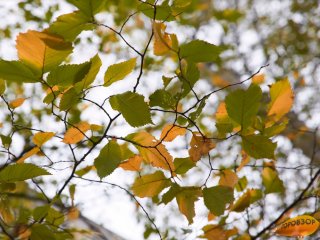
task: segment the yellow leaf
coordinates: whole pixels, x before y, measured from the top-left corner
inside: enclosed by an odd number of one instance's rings
[[[72,44],[65,42],[63,38],[44,32],[40,32],[29,30],[28,32],[19,34],[16,41],[17,43],[18,56],[20,60],[24,62],[28,65],[37,73],[41,76],[45,72],[50,70],[59,65],[72,50]]]
[[[210,150],[214,148],[215,146],[215,142],[214,144],[211,140],[204,137],[197,132],[193,132],[193,136],[190,143],[191,148],[189,150],[189,154],[192,161],[196,162],[200,160],[201,156],[208,154]]]
[[[242,150],[241,153],[242,158],[241,162],[239,166],[236,170],[237,172],[239,171],[246,165],[250,162],[250,157],[246,152]]]
[[[229,169],[228,169],[221,171],[220,176],[219,185],[226,186],[233,188],[237,184],[238,180],[238,177],[236,173]]]
[[[91,124],[90,127],[91,130],[94,131],[101,131],[103,128],[103,126],[95,124]]]
[[[35,147],[29,151],[22,156],[22,157],[18,159],[16,163],[22,163],[28,158],[36,154],[40,151],[40,148],[39,147]]]
[[[54,132],[39,132],[35,134],[33,138],[33,143],[39,147],[40,147],[46,142],[52,138],[55,134]]]
[[[66,143],[67,144],[75,144],[79,142],[85,137],[84,133],[90,129],[90,124],[86,122],[80,122],[80,123],[75,126],[76,127],[69,128],[65,134],[64,138],[62,142]]]
[[[277,226],[276,229],[273,231],[277,234],[282,236],[295,237],[302,237],[310,235],[314,233],[319,227],[319,222],[314,218],[310,216],[306,215],[301,215],[303,216],[299,216],[289,219]]]
[[[228,112],[227,114],[226,106],[225,102],[220,102],[220,103],[215,114],[215,119],[216,117],[217,122],[223,122],[228,119],[229,119]]]
[[[69,220],[74,220],[78,219],[80,215],[80,210],[79,212],[78,208],[74,207],[71,207],[68,212],[67,216]]]
[[[186,129],[175,125],[169,124],[167,124],[163,129],[160,137],[162,141],[165,141],[170,142],[174,140],[178,135],[180,135],[182,136],[186,134]]]
[[[210,221],[211,221],[215,219],[217,217],[215,215],[210,212],[209,212],[207,217],[209,222]]]
[[[259,74],[255,75],[252,79],[252,83],[259,84],[264,83],[265,79],[265,75],[263,74]]]
[[[127,160],[121,163],[120,163],[119,167],[123,168],[124,170],[131,171],[140,171],[141,169],[141,164],[143,159],[142,158],[140,155],[135,155]]]
[[[213,76],[212,74],[211,80],[214,86],[220,87],[224,87],[230,84],[230,83],[219,75],[215,74]]]
[[[268,116],[275,122],[279,120],[283,116],[290,111],[291,108],[293,104],[294,95],[289,82],[288,79],[284,79],[286,80],[279,81],[273,84],[272,85],[270,90],[271,100],[270,104],[269,105]]]
[[[169,34],[165,32],[166,26],[164,23],[159,22],[155,22],[153,23],[154,39],[154,54],[158,56],[164,55],[172,49],[174,34]]]
[[[129,135],[127,138],[138,144],[136,146],[140,153],[140,156],[148,163],[149,163],[154,166],[157,167],[164,169],[169,170],[173,172],[175,168],[174,169],[173,159],[163,144],[162,144],[153,136],[147,132],[141,132],[137,133],[134,133]]]
[[[16,108],[20,106],[24,103],[25,99],[26,98],[18,98],[14,100],[9,103],[9,106],[12,108]]]

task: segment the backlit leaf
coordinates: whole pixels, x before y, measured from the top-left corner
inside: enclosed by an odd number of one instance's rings
[[[14,164],[6,166],[5,168],[0,171],[0,182],[13,182],[22,181],[44,175],[52,175],[44,169],[41,168],[33,164],[27,163],[22,163],[20,164]]]
[[[123,116],[126,121],[133,127],[137,127],[145,125],[149,123],[152,123],[151,116],[151,112],[150,114],[149,108],[142,95],[128,91],[122,94],[114,95],[110,97],[110,104],[114,110],[116,110],[120,112]]]
[[[93,20],[92,17],[96,14],[103,10],[104,5],[105,7],[106,1],[107,0],[67,0],[67,1],[75,6],[83,13],[92,20]]]
[[[40,147],[46,142],[52,138],[55,134],[54,132],[39,132],[35,134],[32,141],[33,141],[33,143],[39,147]]]
[[[46,225],[42,224],[33,224],[31,228],[31,233],[30,240],[41,240],[45,239],[56,240],[55,232]]]
[[[132,188],[134,194],[139,197],[152,197],[157,195],[164,189],[170,186],[170,182],[161,171],[158,171],[152,174],[145,175],[141,177],[136,178],[135,182],[133,183]]]
[[[65,42],[63,39],[56,35],[50,34],[46,32],[39,32],[31,30],[25,33],[20,33],[17,38],[17,47],[19,59],[29,66],[33,70],[36,75],[40,77],[44,73],[49,71],[53,69],[61,63],[71,53],[73,48],[71,43]]]
[[[264,136],[260,135],[248,135],[246,136],[242,136],[242,144],[244,151],[250,155],[250,156],[255,158],[257,159],[264,158],[268,158],[273,159],[274,157],[274,152],[277,145],[278,144],[274,143],[268,138]]]
[[[0,78],[4,79],[4,80],[16,82],[21,83],[33,83],[41,81],[39,80],[31,70],[31,69],[24,65],[22,62],[18,61],[10,61],[0,60]]]
[[[293,104],[294,96],[293,92],[291,88],[290,83],[288,79],[286,79],[277,82],[271,85],[270,92],[271,101],[269,105],[268,116],[272,118],[273,121],[277,121],[287,113],[289,112]]]
[[[233,171],[229,169],[225,169],[219,174],[220,176],[219,185],[223,186],[227,186],[232,188],[236,185],[238,181],[238,177],[236,173]]]
[[[262,172],[262,181],[265,188],[265,192],[266,194],[270,193],[274,193],[283,192],[285,188],[284,187],[283,181],[279,178],[277,171],[276,171],[269,167],[265,167]]]
[[[184,174],[189,170],[195,166],[195,162],[193,161],[188,157],[186,158],[175,158],[174,163],[175,169],[175,173],[180,174]]]
[[[154,44],[153,48],[154,50],[154,54],[158,56],[161,56],[169,52],[172,48],[172,41],[171,36],[175,34],[169,34],[165,32],[166,26],[164,23],[160,22],[155,22],[153,23],[154,37]]]
[[[254,76],[253,75],[252,81],[253,83],[258,84],[264,83],[265,79],[265,75],[263,74],[258,74]]]
[[[73,127],[69,128],[65,134],[62,142],[66,143],[67,144],[75,144],[79,142],[85,137],[84,133],[90,129],[90,124],[86,122],[81,122],[78,124],[74,126],[76,127]]]
[[[211,225],[207,225],[204,227],[202,229],[204,233],[201,237],[210,240],[228,240],[228,238],[225,230],[221,228],[222,227],[218,225],[214,225],[210,224]]]
[[[225,99],[226,107],[229,117],[231,118],[240,125],[242,130],[246,129],[252,125],[253,121],[257,114],[262,96],[262,91],[257,85],[253,84],[246,90],[240,89],[230,93]]]
[[[142,3],[138,6],[138,10],[140,11],[148,17],[152,19],[152,20],[171,21],[175,19],[172,14],[171,8],[168,3],[168,1],[164,1],[161,5],[157,5],[156,8],[156,12],[153,6],[147,2],[140,2]]]
[[[35,147],[33,148],[29,151],[25,153],[22,157],[17,160],[16,163],[22,163],[28,158],[36,154],[40,151],[40,148],[39,147]]]
[[[240,196],[233,205],[232,204],[231,210],[237,212],[241,212],[245,210],[247,208],[253,203],[261,199],[262,197],[262,193],[260,189],[248,189],[245,193]]]
[[[175,125],[169,124],[167,124],[162,130],[162,132],[160,138],[163,141],[171,142],[172,141],[178,136],[182,136],[186,134],[186,129]]]
[[[159,143],[159,141],[155,139],[152,135],[147,132],[137,132],[139,133],[134,133],[127,136],[126,139],[128,139],[140,145],[135,145],[139,152],[141,157],[148,163],[150,163],[152,166],[161,168],[166,170],[173,171],[174,171],[175,168],[173,163],[173,159],[163,144]]]
[[[141,156],[140,155],[136,155],[130,158],[126,161],[121,162],[119,166],[125,170],[130,171],[140,171],[141,169],[141,164],[143,160]]]
[[[204,188],[203,191],[204,202],[206,206],[214,215],[219,216],[223,214],[226,208],[226,205],[232,202],[234,198],[233,195],[233,189],[229,187],[223,186],[216,186],[214,187],[208,188]]]
[[[162,89],[159,89],[150,95],[149,100],[150,98],[150,102],[149,104],[151,107],[156,106],[162,107],[164,109],[173,109],[175,106],[176,102],[171,94],[167,91]]]
[[[277,226],[274,230],[275,233],[281,236],[294,237],[304,237],[312,234],[316,231],[317,231],[319,227],[319,223],[316,219],[311,216],[305,215],[301,215],[303,216],[299,216],[289,219],[282,223]]]
[[[105,74],[104,79],[104,86],[109,86],[115,82],[116,82],[123,79],[129,74],[133,71],[136,65],[136,58],[132,58],[132,59],[115,64],[109,66]]]
[[[9,105],[11,108],[15,108],[19,107],[24,103],[26,99],[24,98],[18,98],[14,100],[12,100],[9,104]]]
[[[215,147],[215,143],[211,140],[204,137],[199,133],[195,132],[194,131],[190,144],[189,154],[192,161],[196,162],[200,160],[201,156],[208,154],[210,150],[214,148]]]
[[[63,94],[60,101],[59,106],[60,110],[62,111],[66,111],[70,109],[73,106],[79,101],[79,96],[75,89],[74,88],[70,88],[70,89],[63,93]]]
[[[190,42],[181,46],[180,49],[180,57],[189,60],[187,61],[198,62],[213,62],[217,60],[222,50],[221,48],[215,45],[202,40],[194,40]]]

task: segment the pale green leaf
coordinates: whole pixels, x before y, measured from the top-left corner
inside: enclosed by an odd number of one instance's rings
[[[92,17],[96,14],[103,10],[104,5],[106,4],[106,0],[66,0],[70,3],[77,7],[78,9],[92,20],[93,20]]]
[[[136,58],[132,58],[132,59],[115,64],[109,66],[105,74],[104,79],[104,86],[109,86],[115,82],[119,81],[123,79],[129,74],[133,71],[136,65]]]
[[[12,81],[20,83],[31,83],[40,82],[40,78],[39,80],[30,69],[21,62],[19,61],[12,61],[0,60],[0,78],[1,78],[8,81]]]

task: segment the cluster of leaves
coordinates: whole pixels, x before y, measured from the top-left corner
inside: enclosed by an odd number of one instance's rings
[[[60,16],[45,29],[40,31],[32,30],[19,34],[16,41],[18,59],[13,61],[0,60],[0,94],[8,112],[7,127],[9,134],[1,134],[3,152],[8,156],[0,171],[1,206],[0,210],[2,235],[10,239],[72,239],[75,233],[82,230],[65,227],[65,220],[79,217],[74,202],[76,187],[74,180],[105,183],[106,178],[120,168],[137,174],[129,189],[124,189],[139,205],[150,221],[145,233],[146,238],[154,232],[161,239],[166,238],[137,198],[149,198],[154,205],[168,204],[175,200],[181,214],[192,224],[196,215],[195,204],[202,204],[209,215],[208,222],[202,229],[201,237],[208,239],[245,239],[256,238],[272,228],[290,209],[285,209],[275,221],[254,236],[250,235],[249,227],[259,227],[259,222],[248,219],[248,230],[226,223],[240,212],[248,214],[252,206],[259,205],[270,194],[285,194],[286,188],[277,171],[277,142],[273,139],[285,130],[288,123],[287,115],[292,108],[294,96],[291,84],[285,76],[264,87],[264,75],[259,73],[266,65],[245,79],[236,83],[226,83],[223,79],[210,90],[200,95],[195,88],[203,76],[202,68],[207,64],[222,65],[222,54],[227,52],[229,46],[218,46],[200,39],[181,41],[178,34],[166,32],[168,21],[188,25],[188,18],[179,15],[190,14],[201,6],[194,1],[127,1],[130,11],[125,18],[115,16],[115,24],[122,23],[119,30],[96,20],[96,14],[112,11],[113,1],[83,0],[67,0],[78,10]],[[126,58],[107,67],[102,82],[98,76],[104,63],[99,52],[84,63],[69,64],[70,57],[83,31],[92,31],[96,29],[106,30],[125,44],[130,53]],[[48,197],[41,185],[48,175],[59,175],[52,166],[61,161],[51,160],[54,151],[63,152],[69,149],[70,166],[67,177],[56,190],[54,197]],[[160,88],[148,95],[143,95],[142,86],[143,78],[153,66],[162,64],[166,60],[172,61],[174,68],[169,77],[163,74]],[[130,43],[123,32],[132,19],[138,22],[143,20],[150,25],[147,39],[141,49]],[[9,199],[27,191],[25,181],[36,186],[40,191],[36,197],[40,203],[33,211],[28,205],[18,208],[13,204],[7,204]],[[218,151],[221,143],[239,146],[237,154],[241,159],[230,165],[224,164],[217,169],[212,166],[217,157],[212,152]],[[245,167],[258,160],[262,163],[256,181],[261,182],[260,186],[254,188],[245,174]],[[223,95],[208,125],[215,126],[213,130],[203,124],[206,114],[205,110],[212,98],[222,92]],[[37,96],[16,98],[8,102],[12,90],[25,85],[37,88]],[[215,12],[216,18],[231,23],[237,22],[243,15],[235,9]],[[45,114],[58,124],[64,125],[64,130],[47,131],[45,126],[34,124],[32,118],[38,118],[40,123]],[[83,106],[97,109],[105,118],[98,124],[82,115]],[[26,141],[23,153],[17,156],[12,151],[14,136],[21,132]],[[116,89],[117,85],[119,93],[110,93],[101,104],[89,94],[96,89]],[[194,181],[193,176],[206,160],[209,164],[207,174],[201,174],[201,180]],[[121,123],[132,131],[125,136],[114,134],[112,129]],[[188,149],[183,156],[176,157],[173,148],[180,142],[184,142]],[[23,119],[23,107],[29,103],[32,107],[32,117]],[[130,90],[122,91],[121,84],[135,74]],[[291,207],[301,200],[319,174],[318,172],[310,183]],[[64,192],[71,202],[66,214],[58,211],[67,201]],[[44,156],[51,163],[46,165],[31,161]],[[33,97],[37,103],[37,107],[32,106]],[[120,4],[119,11],[127,13]],[[102,41],[111,41],[109,36]],[[38,117],[37,108],[42,109]],[[36,98],[42,96],[42,103]],[[157,117],[162,119],[159,124]]]

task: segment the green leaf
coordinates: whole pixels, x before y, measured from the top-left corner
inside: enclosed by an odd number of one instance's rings
[[[105,74],[104,79],[104,86],[109,86],[115,82],[116,82],[123,79],[129,74],[132,72],[136,65],[136,58],[132,58],[132,59],[115,64],[109,66]]]
[[[59,106],[60,110],[63,111],[69,110],[70,108],[76,104],[79,100],[79,96],[75,89],[73,88],[71,88],[63,94],[60,101]]]
[[[164,189],[170,186],[171,181],[166,178],[162,171],[156,171],[155,173],[146,175],[136,178],[135,182],[133,183],[132,188],[134,194],[139,197],[152,197],[157,195]]]
[[[102,148],[100,152],[98,157],[94,160],[94,166],[96,167],[99,178],[103,178],[110,174],[118,167],[121,162],[129,157],[131,152],[131,156],[135,155],[128,149],[121,149],[123,148],[127,148],[127,146],[125,145],[120,145],[114,140],[112,140],[106,145]]]
[[[200,74],[199,70],[196,64],[191,61],[188,61],[187,63],[182,66],[182,74],[179,78],[179,79],[182,83],[182,88],[183,90],[181,94],[182,97],[186,96],[192,89],[197,81],[199,80]]]
[[[152,107],[157,106],[161,107],[164,109],[172,109],[174,108],[176,103],[174,99],[170,93],[165,90],[161,89],[157,90],[149,96],[150,101],[149,105]]]
[[[237,192],[241,192],[247,187],[248,181],[246,177],[247,176],[242,176],[244,177],[240,178],[235,186],[235,187],[237,191]]]
[[[0,171],[0,182],[10,182],[23,181],[29,179],[30,179],[43,175],[52,175],[44,169],[41,168],[33,164],[27,163],[22,163],[20,164],[14,164],[6,166],[3,170]]]
[[[0,136],[3,146],[7,148],[11,143],[12,142],[12,138],[10,136],[6,136],[2,134],[0,134]]]
[[[150,114],[149,108],[146,102],[144,102],[144,97],[141,95],[129,91],[122,94],[115,95],[110,97],[110,101],[111,107],[115,110],[119,111],[123,116],[126,121],[133,127],[137,127],[145,125],[149,123],[152,123],[151,116],[151,112]]]
[[[252,157],[257,158],[255,159],[266,158],[273,159],[274,157],[274,152],[277,145],[277,144],[272,142],[268,137],[260,135],[249,135],[245,136],[242,136],[242,145],[244,150]]]
[[[193,121],[197,119],[200,115],[202,113],[204,106],[205,108],[206,102],[206,100],[210,97],[208,96],[207,96],[201,100],[198,107],[197,107],[196,111],[193,112],[189,114],[189,116]]]
[[[168,3],[168,0],[165,0],[161,5],[157,5],[156,8],[156,12],[154,8],[154,7],[147,3],[143,2],[138,6],[138,10],[144,14],[148,17],[152,19],[164,21],[169,22],[167,21],[171,21],[175,19],[173,15],[172,14],[171,8]],[[156,14],[156,15],[153,14],[157,13]]]
[[[78,64],[62,65],[50,72],[47,79],[48,83],[52,86],[56,85],[65,87],[70,86],[82,80],[88,73],[90,69],[91,63],[89,62],[84,62],[86,63]]]
[[[217,60],[218,60],[219,56],[223,49],[222,48],[215,45],[202,40],[194,40],[190,42],[181,46],[180,49],[180,57],[186,59],[187,61],[198,62],[213,62]]]
[[[36,77],[32,71],[20,61],[12,61],[0,60],[0,78],[1,78],[8,81],[12,81],[20,83],[31,83],[40,82],[40,79],[36,78]]]
[[[70,13],[59,16],[56,21],[52,23],[48,29],[49,32],[57,34],[61,36],[66,40],[72,42],[76,39],[77,36],[83,31],[93,30],[96,26],[94,24],[90,23],[91,19],[80,11],[77,11]]]
[[[106,0],[67,0],[67,1],[75,6],[83,13],[91,19],[93,20],[93,16],[103,10],[104,7],[106,3]]]
[[[241,125],[241,129],[244,130],[253,124],[253,121],[258,112],[262,96],[262,92],[259,86],[253,84],[246,90],[239,89],[231,93],[227,96],[225,101],[227,110],[229,117],[233,119],[236,122]]]
[[[6,88],[6,84],[5,80],[1,79],[0,80],[0,95],[1,95],[5,92]]]
[[[48,226],[41,224],[33,224],[31,228],[31,233],[30,240],[42,240],[46,239],[55,240],[56,238],[54,232]]]
[[[282,181],[279,177],[277,172],[271,168],[269,167],[265,167],[262,172],[262,181],[265,188],[265,192],[266,194],[271,193],[279,193],[284,192],[284,188],[285,189]]]
[[[186,158],[175,158],[174,163],[175,169],[175,173],[178,174],[184,174],[192,168],[195,167],[195,162],[194,162],[188,157]]]
[[[39,221],[40,219],[45,218],[48,213],[49,209],[50,209],[50,205],[48,203],[47,205],[36,207],[33,211],[33,217],[35,221]]]
[[[179,191],[181,191],[181,188],[178,184],[174,183],[173,183],[169,190],[165,193],[163,195],[160,203],[164,203],[165,205],[172,201],[175,198]]]
[[[216,186],[214,187],[208,188],[204,188],[203,191],[204,202],[206,206],[210,211],[212,213],[217,216],[219,216],[223,214],[225,210],[227,204],[232,202],[234,198],[233,193],[233,189],[229,187],[223,186]]]

